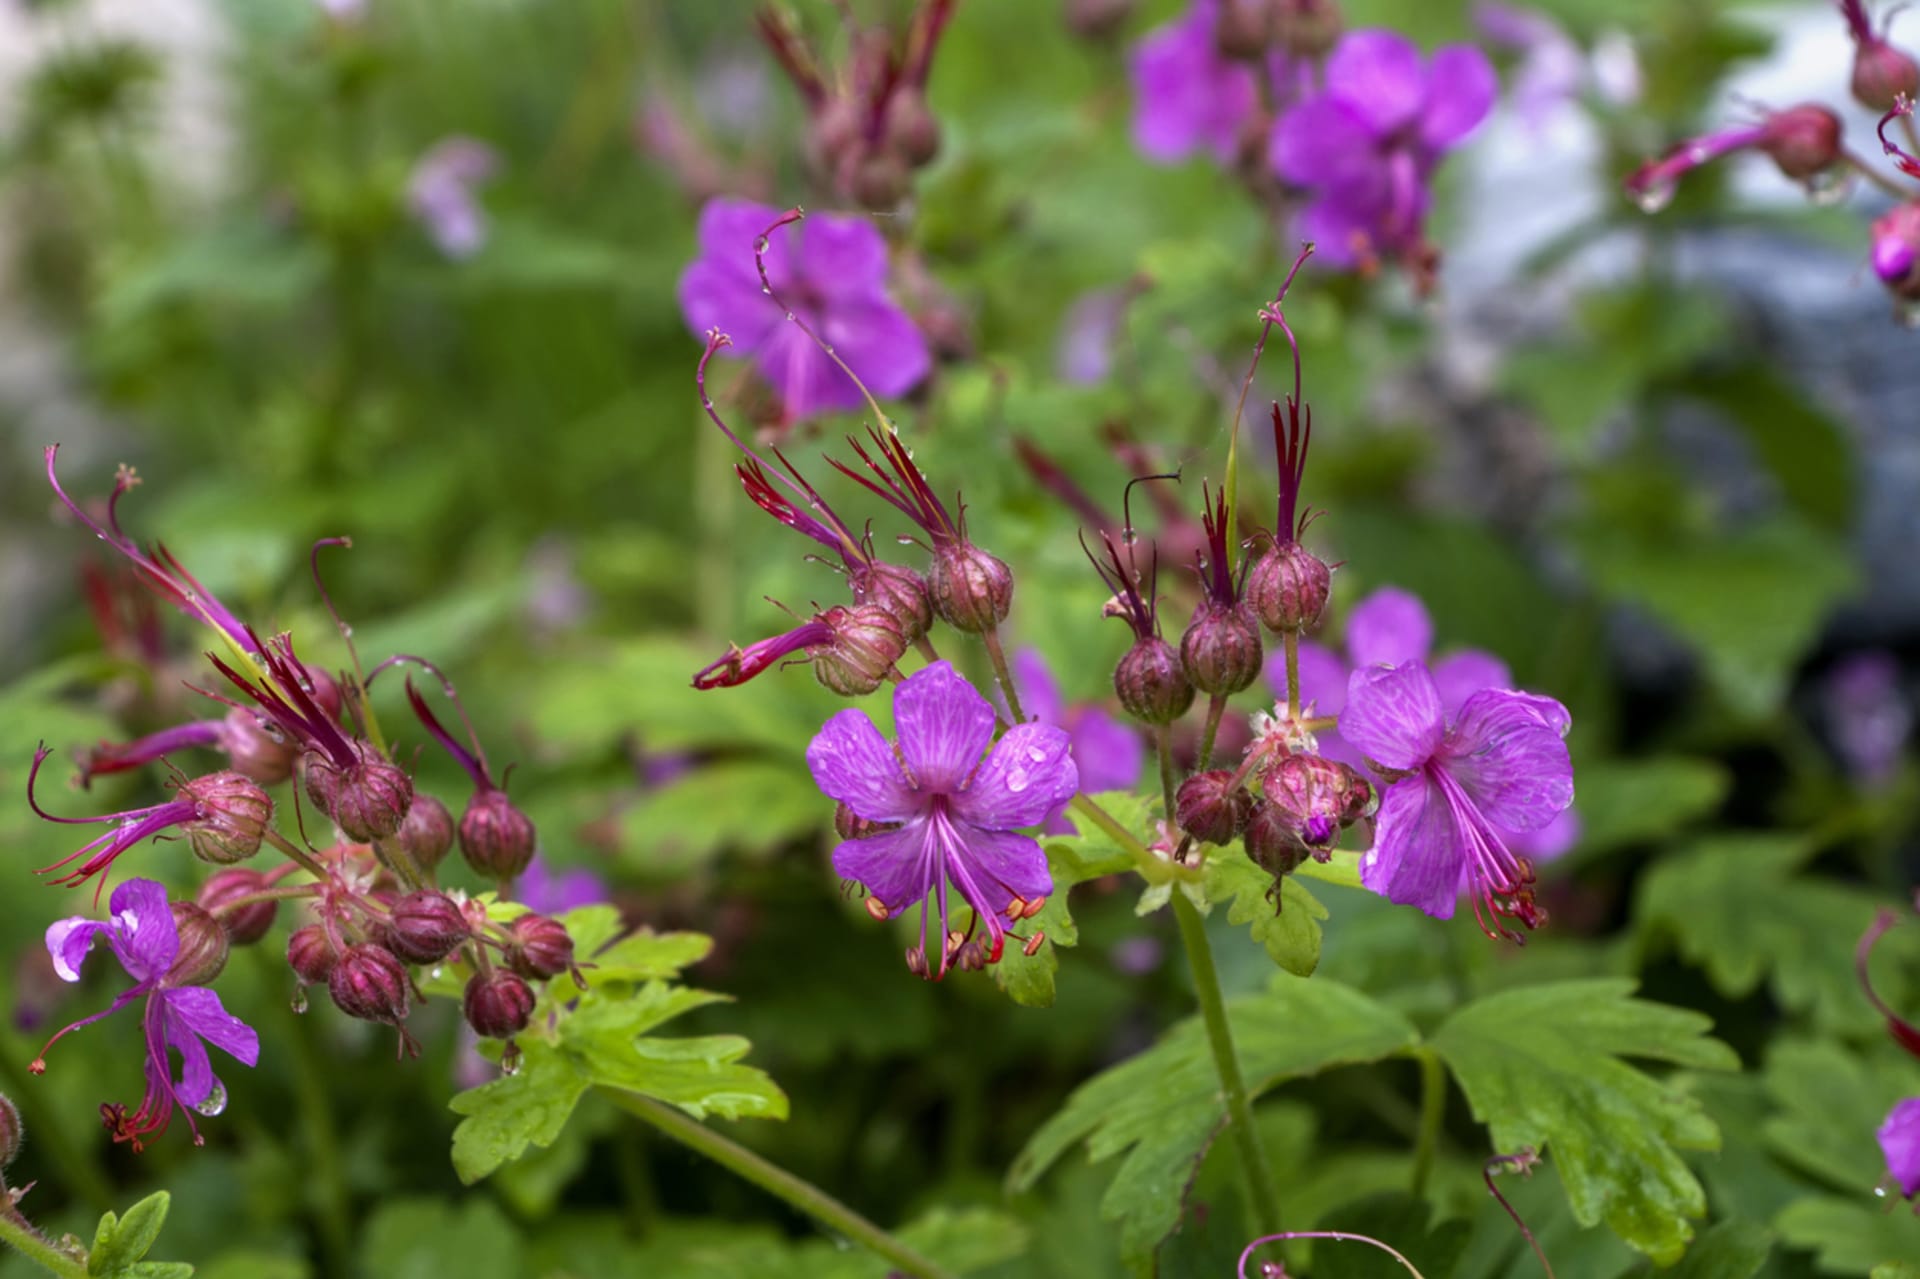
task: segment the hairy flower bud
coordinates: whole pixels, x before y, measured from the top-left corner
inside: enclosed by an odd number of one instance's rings
[[[1272,31],[1268,0],[1220,0],[1215,19],[1214,32],[1215,45],[1222,57],[1252,61],[1263,58],[1266,54]]]
[[[17,1108],[9,1098],[0,1093],[0,1170],[8,1166],[18,1154],[24,1133],[23,1124]]]
[[[455,840],[455,822],[446,805],[436,797],[416,790],[406,817],[392,838],[395,844],[423,868],[431,870],[444,858]]]
[[[906,197],[910,188],[910,173],[907,165],[900,156],[888,149],[874,149],[866,152],[852,165],[848,191],[855,201],[864,207],[878,211],[891,211]]]
[[[912,168],[921,168],[930,163],[938,153],[940,142],[940,128],[927,103],[924,93],[913,85],[902,85],[893,92],[887,103],[884,125],[886,144]]]
[[[1263,651],[1259,628],[1250,610],[1243,605],[1221,607],[1208,602],[1201,604],[1180,643],[1182,666],[1189,681],[1201,692],[1221,696],[1237,693],[1254,683],[1263,670]]]
[[[1842,160],[1842,122],[1832,110],[1818,104],[1805,103],[1768,115],[1757,147],[1770,156],[1784,175],[1796,181],[1804,181],[1829,170]]]
[[[465,987],[463,1002],[465,1019],[477,1034],[490,1038],[507,1039],[527,1029],[536,998],[526,981],[515,973],[495,969],[474,974]]]
[[[868,604],[849,609],[837,608],[824,615],[834,634],[829,643],[809,649],[815,677],[824,687],[843,696],[862,696],[877,689],[905,652],[908,643],[902,624],[892,613],[878,605]]]
[[[348,946],[333,966],[326,981],[332,1000],[341,1011],[354,1018],[398,1026],[410,1011],[410,985],[404,965],[388,950],[371,942]]]
[[[963,540],[937,545],[932,561],[929,585],[935,613],[963,633],[980,633],[993,629],[1008,616],[1014,585],[1011,571],[1002,560]]]
[[[1276,881],[1291,873],[1310,856],[1310,852],[1290,817],[1271,802],[1262,800],[1254,802],[1246,821],[1243,834],[1246,851],[1251,860],[1274,876]]]
[[[536,914],[516,916],[507,926],[508,936],[507,965],[529,979],[547,980],[571,969],[574,964],[574,944],[564,925],[558,919]]]
[[[412,779],[365,740],[354,739],[349,742],[355,760],[344,767],[323,751],[308,750],[304,760],[306,788],[310,799],[354,842],[368,843],[390,837],[402,826],[414,796]]]
[[[274,785],[291,778],[298,749],[276,725],[247,708],[235,707],[222,720],[220,740],[234,771],[263,785]]]
[[[1180,717],[1193,703],[1194,691],[1172,646],[1155,635],[1137,640],[1119,662],[1114,675],[1114,687],[1123,709],[1134,718],[1153,724],[1167,724]]]
[[[1297,633],[1312,629],[1318,622],[1326,606],[1330,592],[1330,570],[1327,564],[1294,540],[1276,542],[1252,565],[1246,585],[1246,597],[1260,621],[1270,630],[1280,633]]]
[[[925,635],[933,620],[933,607],[925,577],[909,567],[880,561],[855,568],[849,583],[856,605],[872,605],[885,611],[899,623],[905,644],[912,645]]]
[[[197,817],[181,826],[196,857],[217,865],[228,865],[255,856],[273,813],[273,801],[258,784],[237,772],[224,770],[182,783],[178,792],[198,805]]]
[[[178,948],[174,961],[163,978],[164,984],[171,987],[209,984],[225,968],[231,944],[225,929],[209,912],[193,902],[170,901],[169,905],[178,937]]]
[[[297,929],[290,935],[287,950],[287,960],[297,979],[303,985],[318,984],[328,981],[337,963],[338,956],[321,925],[306,925]]]
[[[1224,768],[1194,774],[1183,781],[1176,794],[1175,805],[1176,820],[1181,829],[1204,844],[1227,845],[1241,832],[1252,803],[1252,797],[1242,788],[1233,784],[1233,772]]]
[[[1920,95],[1920,67],[1911,56],[1880,39],[1871,39],[1857,44],[1850,85],[1854,98],[1876,112],[1884,113],[1892,109],[1900,95],[1913,98]]]
[[[270,929],[277,915],[278,902],[274,900],[255,901],[239,906],[228,906],[229,903],[267,891],[272,884],[263,873],[244,867],[233,867],[216,872],[204,883],[196,895],[196,902],[220,922],[231,945],[246,945],[258,942]]]
[[[464,859],[478,874],[498,880],[512,879],[525,870],[536,849],[536,831],[531,819],[514,805],[504,791],[494,787],[484,787],[474,793],[458,824],[458,840]]]
[[[1268,800],[1295,826],[1306,846],[1320,851],[1332,847],[1340,831],[1371,811],[1376,803],[1374,787],[1354,769],[1344,763],[1310,755],[1289,755],[1279,760],[1262,778],[1262,790]]]
[[[430,889],[421,889],[398,898],[393,902],[386,932],[387,943],[398,957],[410,963],[429,964],[443,960],[469,938],[470,932],[465,915],[460,906],[444,893]]]
[[[1335,0],[1272,0],[1274,7],[1274,40],[1284,52],[1301,59],[1318,59],[1331,51],[1345,30],[1344,16]]]
[[[1910,301],[1920,299],[1920,201],[1900,205],[1872,223],[1870,257],[1875,274],[1897,298]]]

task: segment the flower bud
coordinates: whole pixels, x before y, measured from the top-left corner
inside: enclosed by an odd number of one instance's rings
[[[940,145],[940,131],[938,123],[928,105],[923,91],[911,85],[902,85],[893,92],[887,103],[884,125],[886,144],[912,168],[923,168],[936,157]]]
[[[1117,33],[1131,15],[1136,0],[1067,0],[1065,16],[1069,30],[1078,38],[1098,42],[1105,41]]]
[[[558,919],[536,914],[516,916],[507,926],[508,936],[507,964],[516,972],[532,980],[547,980],[571,969],[574,964],[574,944],[564,925]]]
[[[237,772],[225,770],[187,781],[179,787],[180,794],[198,804],[198,816],[181,826],[194,853],[202,860],[218,865],[228,865],[255,856],[273,813],[273,801],[258,784]]]
[[[1369,812],[1376,801],[1373,785],[1347,764],[1317,756],[1295,754],[1280,759],[1262,778],[1262,790],[1267,799],[1295,826],[1307,847],[1319,850],[1331,848],[1341,830]]]
[[[900,204],[910,190],[910,174],[906,163],[889,149],[876,149],[866,152],[852,167],[848,191],[856,202],[866,208],[879,211],[890,211]]]
[[[1804,181],[1829,170],[1842,159],[1841,121],[1833,111],[1817,104],[1805,103],[1771,114],[1766,120],[1757,147],[1770,156],[1784,175],[1796,181]]]
[[[1275,542],[1253,565],[1246,584],[1246,598],[1264,627],[1279,633],[1308,631],[1318,624],[1330,594],[1330,570],[1326,563],[1293,540]]]
[[[474,793],[458,824],[458,841],[465,860],[478,874],[498,880],[512,879],[526,869],[536,850],[536,833],[532,821],[512,803],[504,791],[494,787],[485,787]]]
[[[1312,60],[1325,56],[1338,42],[1345,28],[1344,18],[1335,0],[1274,0],[1274,39],[1283,51],[1297,58]]]
[[[855,605],[872,605],[885,611],[899,623],[905,643],[911,645],[925,635],[933,620],[933,607],[926,578],[910,567],[879,561],[854,569],[850,583]]]
[[[402,825],[413,799],[412,778],[363,740],[353,739],[350,743],[355,759],[344,767],[323,751],[309,750],[305,757],[305,778],[308,797],[353,841],[367,843],[391,837]]]
[[[253,901],[239,907],[228,907],[227,903],[267,891],[272,883],[261,873],[246,867],[231,867],[217,872],[208,879],[196,895],[196,902],[220,922],[231,945],[246,945],[258,942],[270,929],[277,915],[278,902],[274,900]]]
[[[1289,817],[1270,801],[1254,801],[1245,825],[1243,834],[1246,851],[1251,860],[1274,876],[1276,881],[1291,873],[1310,856],[1309,850]]]
[[[967,542],[957,541],[940,544],[934,552],[929,583],[934,610],[940,618],[964,633],[980,633],[996,628],[1009,612],[1014,583],[1008,566],[996,557]]]
[[[339,683],[325,668],[309,663],[301,663],[304,679],[301,688],[324,713],[330,722],[338,722],[343,706],[343,697]]]
[[[287,959],[299,982],[304,985],[317,984],[328,981],[336,965],[338,956],[321,925],[305,925],[295,930],[288,939]]]
[[[1271,24],[1267,0],[1220,0],[1214,27],[1215,46],[1221,55],[1227,58],[1255,61],[1265,57],[1271,33]]]
[[[843,696],[861,696],[876,690],[906,651],[907,642],[902,625],[893,614],[876,604],[831,609],[824,617],[834,633],[830,642],[809,649],[815,677],[824,687]]]
[[[1920,299],[1920,201],[1900,205],[1872,223],[1870,259],[1876,275],[1896,297],[1907,300]]]
[[[1224,768],[1194,774],[1181,783],[1176,794],[1175,807],[1176,819],[1181,829],[1204,844],[1227,845],[1240,833],[1252,804],[1252,798],[1243,788],[1233,784],[1233,772]]]
[[[354,1018],[398,1026],[410,1011],[410,986],[405,967],[389,950],[375,944],[363,943],[350,946],[339,956],[326,981],[333,1001],[341,1011]]]
[[[1212,695],[1226,696],[1244,690],[1260,676],[1263,668],[1263,650],[1258,626],[1250,610],[1243,605],[1220,607],[1209,602],[1201,604],[1181,641],[1180,652],[1184,673],[1197,690]]]
[[[1166,724],[1178,719],[1193,703],[1194,691],[1172,646],[1155,635],[1137,640],[1119,662],[1114,675],[1114,686],[1121,705],[1128,714],[1147,723]]]
[[[174,961],[162,979],[165,986],[177,987],[209,984],[218,976],[226,964],[230,947],[226,930],[209,912],[193,902],[170,901],[169,905],[178,936],[178,948]]]
[[[465,915],[460,906],[444,893],[430,889],[422,889],[400,897],[393,902],[386,932],[387,943],[398,957],[410,963],[431,964],[443,960],[467,940],[470,934]]]
[[[476,1034],[489,1038],[508,1039],[526,1029],[535,1003],[535,995],[525,980],[516,974],[495,969],[474,974],[466,984],[463,1000],[464,1016]]]
[[[263,785],[275,785],[291,777],[298,750],[279,728],[249,709],[237,707],[229,711],[222,722],[221,745],[228,755],[233,770]]]
[[[1910,55],[1877,38],[1858,43],[1851,76],[1851,91],[1855,99],[1876,112],[1884,113],[1894,108],[1897,98],[1903,95],[1909,98],[1920,96],[1920,67]]]
[[[446,805],[435,796],[416,791],[406,817],[393,837],[393,842],[421,867],[430,870],[437,866],[451,847],[455,838],[455,822]]]
[[[9,1166],[17,1155],[24,1135],[23,1124],[17,1108],[9,1097],[0,1094],[0,1169]]]

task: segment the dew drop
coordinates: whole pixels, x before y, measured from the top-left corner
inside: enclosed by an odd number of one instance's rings
[[[1704,164],[1712,158],[1709,149],[1703,144],[1696,142],[1687,146],[1685,154],[1688,160],[1695,165]]]
[[[1900,325],[1911,330],[1920,328],[1920,300],[1903,300],[1896,303],[1895,318]]]
[[[503,1051],[500,1063],[500,1068],[503,1075],[508,1076],[517,1075],[521,1069],[522,1059],[520,1051],[515,1043],[509,1042]]]
[[[222,1084],[215,1080],[209,1093],[204,1099],[194,1104],[193,1109],[203,1116],[211,1117],[220,1115],[226,1108],[228,1100],[227,1092]]]
[[[1007,773],[1006,780],[1006,786],[1009,791],[1015,793],[1023,792],[1031,783],[1031,776],[1027,769],[1021,766],[1016,766]]]
[[[1829,207],[1845,201],[1851,193],[1854,185],[1852,171],[1836,167],[1814,174],[1802,183],[1809,202],[1818,207]]]
[[[770,246],[769,237],[762,235],[756,238],[754,247],[757,254],[763,254],[767,252]]]
[[[1677,190],[1676,184],[1670,181],[1659,181],[1647,185],[1633,192],[1631,197],[1642,212],[1651,214],[1660,212],[1672,202]]]
[[[784,312],[786,321],[790,322],[794,322],[796,318],[794,313],[790,310]]]
[[[290,1001],[291,1010],[296,1014],[302,1014],[306,1012],[308,1007],[308,998],[305,986],[296,988]]]
[[[429,979],[432,981],[438,981],[442,978],[445,968],[441,965],[435,965],[429,972]]]
[[[896,538],[897,543],[903,545],[911,545],[915,544],[914,540],[911,536],[901,535]]]
[[[339,632],[343,637],[350,638],[353,634],[353,628],[351,624],[342,622],[339,626]]]
[[[1132,526],[1128,525],[1122,530],[1120,539],[1123,545],[1131,546],[1137,543],[1139,539],[1138,531]]]

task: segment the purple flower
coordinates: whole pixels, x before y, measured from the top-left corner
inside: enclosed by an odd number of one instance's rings
[[[1489,936],[1521,940],[1503,921],[1513,918],[1531,930],[1544,919],[1532,900],[1532,866],[1509,848],[1502,831],[1542,829],[1573,800],[1572,766],[1563,738],[1571,722],[1565,707],[1552,699],[1513,691],[1488,689],[1473,693],[1452,717],[1444,711],[1440,689],[1423,661],[1411,660],[1395,665],[1368,666],[1352,673],[1340,722],[1341,733],[1389,780],[1377,816],[1374,845],[1361,859],[1362,884],[1396,902],[1416,906],[1437,918],[1450,918],[1462,892],[1473,898],[1476,917]]]
[[[1461,649],[1429,662],[1434,628],[1424,604],[1411,593],[1391,586],[1376,590],[1352,609],[1345,630],[1345,656],[1312,640],[1300,643],[1298,664],[1302,704],[1311,704],[1317,717],[1339,717],[1347,705],[1347,686],[1353,670],[1378,664],[1395,665],[1413,660],[1426,663],[1439,693],[1443,712],[1456,716],[1469,698],[1482,690],[1511,688],[1512,680],[1508,667],[1497,655],[1478,649]],[[1568,851],[1578,840],[1581,822],[1571,806],[1545,826],[1535,830],[1506,830],[1502,832],[1511,851],[1536,862],[1551,860]],[[1364,769],[1366,759],[1333,728],[1316,733],[1319,755]],[[1276,652],[1267,661],[1267,677],[1278,698],[1286,696],[1284,654]]]
[[[864,219],[826,214],[810,216],[785,237],[765,242],[766,233],[783,217],[780,210],[742,200],[720,197],[705,204],[698,223],[699,256],[679,278],[678,296],[689,327],[698,336],[716,329],[730,336],[737,352],[755,357],[758,371],[780,398],[790,419],[804,418],[823,411],[857,408],[864,400],[857,386],[787,313],[802,319],[878,397],[898,396],[923,380],[932,364],[925,339],[909,317],[887,296],[888,252],[882,236]],[[754,250],[763,241],[766,276],[779,300],[763,291]]]
[[[1876,650],[1854,653],[1836,665],[1825,680],[1823,703],[1829,730],[1844,766],[1859,780],[1869,784],[1886,782],[1897,769],[1913,726],[1913,714],[1902,693],[1899,664],[1892,654]]]
[[[47,929],[46,944],[58,976],[71,983],[80,980],[79,969],[96,938],[103,936],[135,985],[118,995],[107,1009],[65,1027],[48,1041],[47,1048],[67,1033],[93,1023],[144,997],[143,1023],[147,1042],[146,1095],[132,1116],[120,1103],[101,1106],[105,1125],[116,1141],[127,1141],[139,1152],[147,1139],[168,1127],[176,1103],[186,1108],[196,1144],[204,1144],[191,1113],[216,1115],[225,1107],[225,1089],[213,1072],[207,1046],[211,1044],[249,1067],[258,1062],[258,1034],[224,1009],[216,993],[201,985],[174,985],[171,971],[182,945],[164,886],[152,880],[130,879],[116,888],[110,898],[111,916],[106,922],[74,917],[55,922]],[[176,1081],[172,1075],[169,1052],[179,1053],[182,1073]],[[34,1074],[45,1073],[45,1048],[29,1067]]]
[[[53,751],[43,744],[37,748],[28,779],[28,804],[41,819],[62,824],[111,824],[109,830],[66,857],[35,872],[43,875],[81,859],[81,865],[52,882],[65,886],[76,886],[109,867],[120,855],[150,837],[200,821],[206,814],[201,801],[183,789],[173,801],[94,817],[75,818],[57,817],[39,808],[33,792],[40,768]]]
[[[1085,386],[1097,385],[1105,381],[1113,365],[1114,348],[1123,324],[1127,307],[1136,290],[1129,288],[1109,288],[1086,292],[1072,302],[1062,319],[1055,360],[1056,375],[1062,380]]]
[[[516,894],[519,901],[535,914],[556,916],[579,907],[607,902],[609,898],[608,887],[599,874],[585,867],[573,867],[557,870],[549,867],[543,857],[536,854],[516,881]]]
[[[1767,154],[1786,177],[1802,183],[1812,195],[1842,189],[1838,184],[1845,179],[1841,120],[1832,110],[1818,103],[1804,103],[1778,111],[1768,111],[1758,123],[1729,126],[1681,143],[1659,158],[1646,162],[1623,182],[1626,192],[1644,212],[1658,212],[1674,199],[1680,179],[1694,169],[1749,148]]]
[[[1889,1175],[1899,1184],[1902,1194],[1910,1199],[1920,1192],[1920,1097],[1903,1100],[1896,1104],[1876,1134],[1885,1158]]]
[[[495,176],[498,166],[497,153],[488,145],[471,137],[457,136],[442,140],[421,156],[410,175],[407,191],[408,207],[444,256],[457,259],[469,258],[484,245],[488,231],[485,214],[476,197],[476,187]]]
[[[1298,230],[1334,265],[1353,266],[1381,257],[1419,257],[1424,251],[1424,222],[1429,203],[1428,182],[1445,152],[1456,146],[1487,116],[1498,89],[1493,69],[1481,51],[1466,45],[1443,46],[1426,62],[1412,42],[1392,31],[1373,29],[1347,33],[1328,57],[1322,90],[1288,110],[1277,122],[1270,143],[1270,160],[1283,179],[1313,191]]]
[[[1165,163],[1176,162],[1196,150],[1207,148],[1224,164],[1234,159],[1242,127],[1258,108],[1258,90],[1254,70],[1244,62],[1224,57],[1214,38],[1220,0],[1197,0],[1183,18],[1152,31],[1132,51],[1128,60],[1136,97],[1133,129],[1136,145],[1151,159]]]
[[[806,757],[818,785],[862,820],[882,825],[881,832],[840,843],[832,856],[837,874],[866,888],[870,913],[885,919],[922,903],[921,942],[907,953],[910,969],[939,979],[956,960],[968,968],[998,961],[1010,927],[1035,913],[1053,887],[1045,855],[1036,841],[1015,829],[1037,824],[1080,789],[1069,736],[1057,727],[1034,723],[1015,725],[995,743],[993,707],[945,661],[931,664],[896,686],[894,701],[897,754],[863,711],[850,708],[831,717],[810,744]],[[949,889],[958,893],[975,913],[965,935],[950,928]],[[927,958],[929,906],[938,909],[937,960]],[[982,920],[990,933],[984,949],[970,937]]]
[[[1092,795],[1111,790],[1132,790],[1138,783],[1146,754],[1139,734],[1095,704],[1067,705],[1047,664],[1038,652],[1029,649],[1017,652],[1012,663],[1013,678],[1025,713],[1034,721],[1064,729],[1070,735],[1073,761],[1079,772],[1079,788]],[[1074,834],[1078,829],[1064,816],[1065,800],[1046,816],[1042,829],[1046,834]]]

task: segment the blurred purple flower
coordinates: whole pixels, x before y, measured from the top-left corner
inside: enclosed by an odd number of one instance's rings
[[[1511,672],[1500,658],[1481,649],[1461,649],[1429,662],[1434,628],[1424,604],[1410,592],[1391,586],[1376,590],[1354,607],[1346,623],[1344,655],[1313,641],[1301,642],[1298,662],[1303,704],[1312,704],[1316,716],[1339,717],[1347,705],[1347,685],[1353,670],[1377,664],[1394,665],[1410,661],[1426,662],[1446,715],[1456,715],[1471,695],[1483,690],[1512,688]],[[1515,853],[1537,862],[1553,860],[1576,844],[1581,830],[1578,815],[1570,806],[1546,826],[1533,830],[1503,830],[1507,845]],[[1320,755],[1364,769],[1365,756],[1343,738],[1336,728],[1316,733]],[[1277,697],[1286,697],[1284,654],[1277,651],[1267,659],[1267,678]]]
[[[1587,80],[1587,61],[1579,44],[1553,18],[1535,9],[1488,0],[1475,4],[1472,16],[1480,32],[1490,43],[1521,54],[1510,93],[1511,104],[1524,122],[1536,132],[1544,130],[1563,109],[1577,101]]]
[[[1067,706],[1044,659],[1034,650],[1021,650],[1012,661],[1012,674],[1024,711],[1032,720],[1065,729],[1071,738],[1073,761],[1079,772],[1079,788],[1089,794],[1112,790],[1132,790],[1138,783],[1146,754],[1139,733],[1095,704]],[[1074,834],[1078,829],[1063,813],[1071,795],[1046,816],[1042,829],[1046,834]]]
[[[1238,149],[1241,129],[1259,105],[1255,71],[1245,63],[1221,55],[1214,36],[1220,0],[1195,0],[1184,17],[1151,31],[1131,52],[1129,61],[1135,96],[1133,132],[1136,145],[1151,160],[1172,164],[1199,149],[1209,149],[1223,164],[1232,161]]]
[[[1900,1187],[1902,1194],[1910,1199],[1920,1192],[1920,1097],[1904,1099],[1895,1105],[1877,1133],[1889,1174]]]
[[[437,143],[416,162],[407,186],[407,206],[443,254],[456,259],[470,257],[484,245],[487,235],[486,216],[476,197],[476,187],[495,176],[499,157],[489,145],[470,137],[454,136]]]
[[[550,867],[543,856],[536,854],[515,882],[516,895],[520,903],[536,914],[555,916],[576,908],[605,902],[610,899],[608,887],[599,874],[583,866],[556,870]]]
[[[822,411],[857,408],[864,402],[857,386],[797,324],[789,322],[783,302],[879,397],[902,395],[925,378],[931,363],[927,343],[912,319],[887,296],[888,252],[883,237],[865,219],[827,214],[812,215],[766,245],[763,264],[778,300],[764,292],[755,260],[755,246],[783,215],[780,210],[735,198],[709,200],[700,215],[697,234],[700,254],[681,275],[677,292],[688,326],[698,337],[716,329],[730,336],[736,353],[755,356],[758,371],[782,401],[789,418],[800,419]]]
[[[830,718],[808,748],[807,759],[817,783],[827,795],[848,805],[857,818],[883,825],[880,833],[841,842],[832,854],[836,873],[866,887],[870,912],[883,919],[922,903],[920,946],[908,952],[910,969],[939,979],[956,960],[968,968],[998,961],[1010,926],[1034,913],[1053,887],[1045,854],[1035,840],[1015,830],[1037,824],[1080,789],[1067,733],[1051,725],[1017,724],[994,742],[995,710],[947,661],[928,665],[895,687],[894,702],[897,754],[864,711],[848,708]],[[965,936],[951,930],[948,904],[950,887],[973,908],[975,919]],[[929,909],[938,906],[937,958],[928,960]],[[984,948],[971,940],[972,927],[984,922],[990,936]]]
[[[1507,847],[1502,831],[1544,828],[1573,801],[1572,767],[1564,741],[1571,717],[1554,699],[1513,691],[1485,689],[1470,696],[1455,716],[1444,712],[1439,688],[1424,662],[1412,660],[1394,666],[1374,665],[1353,672],[1340,725],[1343,735],[1383,771],[1404,774],[1385,788],[1376,822],[1374,846],[1360,859],[1362,884],[1396,902],[1412,905],[1437,918],[1450,918],[1462,893],[1473,900],[1476,918],[1488,936],[1522,940],[1504,921],[1516,920],[1530,930],[1543,919],[1533,900],[1531,866]]]
[[[1913,728],[1913,712],[1902,695],[1900,666],[1892,654],[1874,649],[1853,654],[1836,664],[1824,680],[1823,705],[1827,726],[1844,767],[1855,779],[1870,784],[1885,783],[1897,769]]]
[[[1095,385],[1104,381],[1113,367],[1113,350],[1132,292],[1124,288],[1108,288],[1083,293],[1071,303],[1062,319],[1055,360],[1056,372],[1061,380],[1082,385]]]
[[[1443,46],[1426,62],[1415,45],[1392,30],[1369,29],[1346,33],[1328,58],[1322,90],[1287,110],[1277,122],[1270,141],[1270,160],[1281,177],[1314,193],[1298,224],[1301,237],[1313,241],[1326,261],[1339,266],[1355,266],[1380,257],[1420,257],[1424,252],[1424,223],[1430,200],[1428,183],[1444,154],[1465,139],[1489,112],[1498,89],[1492,66],[1478,49],[1466,45]]]
[[[137,1153],[147,1139],[168,1127],[176,1103],[186,1108],[195,1144],[204,1144],[191,1113],[216,1115],[225,1107],[225,1089],[213,1072],[207,1047],[209,1043],[246,1065],[257,1064],[259,1048],[257,1033],[225,1010],[215,992],[201,985],[173,985],[171,971],[180,949],[180,939],[164,886],[153,880],[131,879],[118,886],[110,897],[110,919],[100,922],[77,916],[54,922],[46,932],[46,946],[58,976],[71,983],[81,980],[79,970],[96,938],[104,937],[123,969],[136,981],[107,1008],[57,1031],[28,1069],[36,1075],[45,1072],[45,1052],[64,1035],[98,1021],[144,997],[147,1091],[138,1109],[130,1116],[123,1104],[102,1105],[105,1126],[117,1141],[128,1141]],[[181,1077],[173,1079],[169,1051],[180,1054]]]

